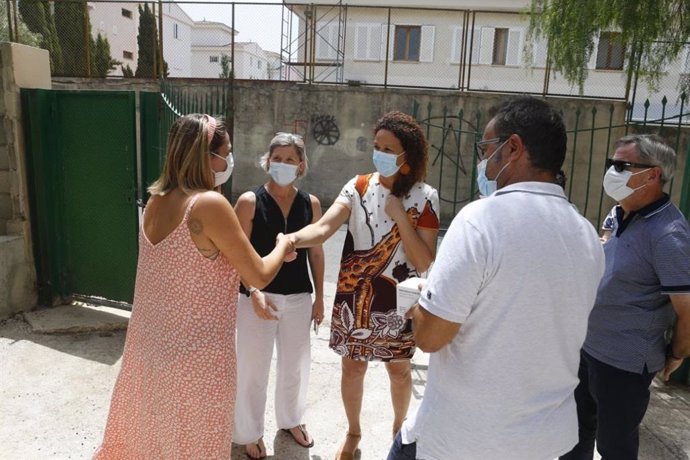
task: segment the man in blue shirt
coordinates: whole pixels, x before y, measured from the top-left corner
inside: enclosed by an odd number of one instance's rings
[[[657,135],[630,135],[617,140],[613,158],[608,160],[604,186],[606,193],[619,203],[616,209],[616,226],[609,240],[604,245],[606,267],[589,320],[588,331],[582,350],[579,374],[580,382],[574,393],[578,407],[579,443],[561,459],[592,459],[595,439],[598,451],[605,460],[637,459],[639,443],[639,426],[645,414],[649,400],[649,386],[656,372],[660,371],[664,381],[690,354],[690,227],[687,220],[663,191],[664,184],[671,179],[676,164],[676,153]],[[673,339],[669,345],[665,340],[665,332],[674,322]]]

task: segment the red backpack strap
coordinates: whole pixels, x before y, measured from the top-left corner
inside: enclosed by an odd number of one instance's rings
[[[360,196],[361,197],[363,197],[366,192],[367,188],[368,188],[369,180],[372,174],[369,174],[365,175],[358,175],[356,179],[355,188]]]

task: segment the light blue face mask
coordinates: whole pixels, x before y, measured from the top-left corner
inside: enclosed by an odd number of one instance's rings
[[[397,173],[400,167],[397,163],[397,158],[405,152],[398,155],[382,152],[378,150],[374,149],[373,154],[373,162],[376,169],[382,177],[388,177],[392,176]]]
[[[488,162],[509,140],[506,140],[496,148],[492,154],[487,158],[483,159],[477,166],[477,179],[476,179],[480,195],[480,197],[487,197],[492,194],[497,190],[497,179],[503,171],[511,162],[506,163],[493,180],[489,180],[486,175],[486,169]]]
[[[285,163],[271,162],[269,168],[269,173],[274,181],[281,186],[286,186],[292,183],[297,179],[298,169],[298,165],[294,165]]]

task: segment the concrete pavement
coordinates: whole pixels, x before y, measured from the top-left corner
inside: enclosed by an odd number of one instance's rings
[[[88,459],[101,440],[113,385],[118,372],[125,336],[121,311],[106,308],[64,307],[17,316],[0,324],[0,460]],[[290,436],[276,430],[272,402],[275,374],[272,369],[267,410],[265,440],[270,458],[291,460],[332,459],[347,429],[339,392],[340,358],[328,348],[328,314],[326,322],[312,342],[312,371],[305,422],[316,443],[310,450],[299,447]],[[690,387],[664,384],[654,381],[652,391],[652,399],[641,432],[641,460],[690,459]],[[384,460],[390,446],[392,414],[386,371],[382,364],[370,364],[365,384],[365,396],[362,415],[363,435],[360,445],[361,459]],[[341,229],[326,245],[326,309],[332,304],[339,259],[345,232]],[[418,351],[413,360],[413,394],[411,406],[416,407],[420,403],[427,375],[428,355]],[[246,458],[242,447],[234,446],[233,459]],[[511,378],[497,369],[489,373],[496,378]]]

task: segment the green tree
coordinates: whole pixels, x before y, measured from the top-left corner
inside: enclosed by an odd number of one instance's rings
[[[134,73],[128,63],[126,66],[121,65],[121,69],[123,77],[126,78],[130,78],[134,77]]]
[[[158,76],[157,66],[161,59],[155,14],[146,2],[143,7],[139,5],[139,22],[137,42],[138,46],[138,53],[137,66],[135,76],[153,78]],[[164,73],[167,74],[167,64],[164,62]]]
[[[91,68],[86,64],[91,61],[91,27],[88,14],[87,4],[85,0],[64,0],[54,3],[55,25],[58,32],[58,37],[63,53],[63,66],[61,74],[71,76],[88,76]]]
[[[639,62],[639,74],[653,88],[657,85],[664,67],[677,58],[690,38],[690,0],[531,0],[531,9],[529,33],[532,40],[542,37],[549,39],[549,60],[554,69],[562,73],[571,84],[578,84],[581,90],[587,75],[587,64],[594,50],[594,40],[600,31],[618,31],[625,46],[625,62],[630,76]]]
[[[221,69],[221,73],[219,74],[219,78],[226,79],[233,79],[234,75],[231,66],[232,65],[230,56],[223,54],[222,53],[220,61]]]
[[[19,41],[22,43],[42,48],[48,50],[51,64],[51,68],[54,73],[60,73],[63,64],[62,51],[58,38],[54,19],[48,2],[44,0],[21,0],[18,4],[18,9],[21,16],[19,27]],[[2,2],[2,17],[7,19],[6,2]]]
[[[91,63],[91,74],[94,76],[104,77],[118,65],[121,65],[121,62],[112,58],[110,49],[110,45],[107,37],[102,37],[100,33],[98,33],[97,38],[92,40],[92,50],[91,54],[92,58]]]

